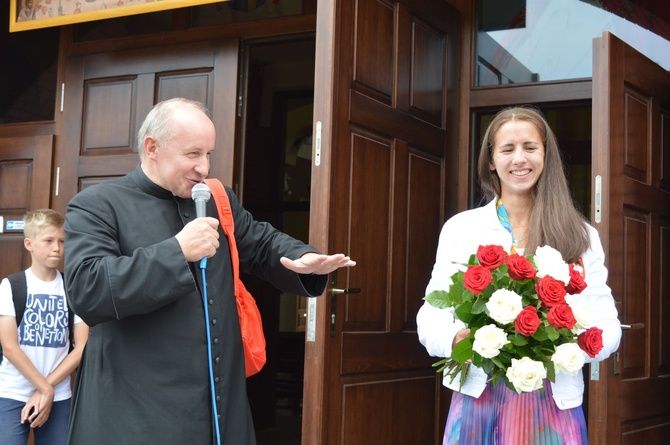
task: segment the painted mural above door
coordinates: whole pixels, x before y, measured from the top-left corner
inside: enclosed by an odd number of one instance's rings
[[[130,15],[140,14],[212,3],[219,3],[223,0],[10,0],[10,32],[21,31],[112,18]]]

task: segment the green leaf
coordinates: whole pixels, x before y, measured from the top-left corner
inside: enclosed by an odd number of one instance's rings
[[[470,291],[465,288],[463,282],[463,272],[459,272],[458,274],[460,278],[451,285],[449,291],[449,302],[451,306],[457,306],[465,302],[469,302],[474,300],[474,294]]]
[[[475,314],[480,314],[485,312],[486,310],[486,306],[487,300],[483,298],[478,298],[474,303],[472,307],[472,313]]]
[[[532,336],[532,340],[533,339],[539,342],[546,342],[549,337],[548,333],[547,332],[547,327],[540,326],[537,330]]]
[[[439,361],[432,364],[432,367],[437,368],[436,372],[440,372],[444,370],[446,368],[449,361],[449,359],[445,358],[444,358],[440,360]]]
[[[507,378],[503,378],[505,379],[502,379],[506,386],[511,390],[515,392],[517,392],[516,388],[513,385]]]
[[[501,360],[500,356],[497,356],[490,359],[493,364],[502,369],[504,366],[503,362]]]
[[[546,329],[545,329],[549,340],[554,341],[560,337],[560,335],[557,329],[551,326],[547,326]]]
[[[433,366],[437,366],[438,364],[442,363],[438,372],[443,372],[446,377],[450,377],[450,384],[455,380],[456,376],[460,375],[459,384],[459,389],[461,389],[465,382],[470,368],[470,364],[466,363],[462,364],[455,361],[451,359],[443,359],[433,365]]]
[[[517,333],[518,334],[508,336],[509,341],[515,346],[524,346],[528,344],[528,338],[522,335]]]
[[[431,292],[426,296],[424,298],[425,301],[438,308],[444,308],[451,307],[449,293],[445,291],[441,290],[436,290]]]
[[[471,321],[473,313],[473,303],[468,301],[463,303],[455,309],[455,314],[457,318],[467,324]]]
[[[462,364],[471,359],[473,352],[472,346],[474,341],[468,337],[458,342],[454,347],[452,351],[451,358],[457,362]]]
[[[473,314],[471,318],[468,323],[468,327],[473,331],[474,331],[485,325],[493,323],[486,313],[479,314]]]
[[[470,364],[466,363],[462,365],[463,367],[461,370],[461,375],[459,385],[459,390],[462,389],[462,388],[466,381],[468,372],[469,372]]]
[[[549,361],[545,362],[545,366],[547,370],[547,375],[548,379],[552,382],[555,382],[555,368],[553,363],[551,360],[547,360]]]
[[[484,361],[480,366],[486,374],[491,374],[493,370],[496,365],[493,359],[484,359]]]
[[[498,360],[503,364],[503,368],[507,368],[511,363],[512,357],[512,355],[504,349],[503,349],[497,357]]]

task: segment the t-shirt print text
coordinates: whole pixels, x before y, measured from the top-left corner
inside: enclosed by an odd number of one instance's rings
[[[20,326],[19,333],[20,345],[35,346],[53,348],[58,348],[66,346],[67,338],[67,326],[68,320],[65,300],[62,296],[45,294],[30,294],[27,296],[26,307]]]

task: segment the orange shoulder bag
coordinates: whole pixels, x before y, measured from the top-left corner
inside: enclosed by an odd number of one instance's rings
[[[262,324],[262,318],[254,298],[248,291],[239,277],[239,263],[238,252],[234,235],[234,221],[229,200],[222,183],[217,179],[205,179],[215,201],[224,233],[228,239],[233,270],[235,294],[244,350],[246,376],[248,377],[259,372],[266,362],[266,344]]]

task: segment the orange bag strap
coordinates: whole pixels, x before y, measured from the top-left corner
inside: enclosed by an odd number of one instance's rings
[[[229,244],[235,285],[235,292],[237,297],[239,277],[239,263],[238,252],[234,235],[234,221],[229,199],[222,183],[218,179],[212,178],[203,180],[208,186],[216,203],[220,222]]]

